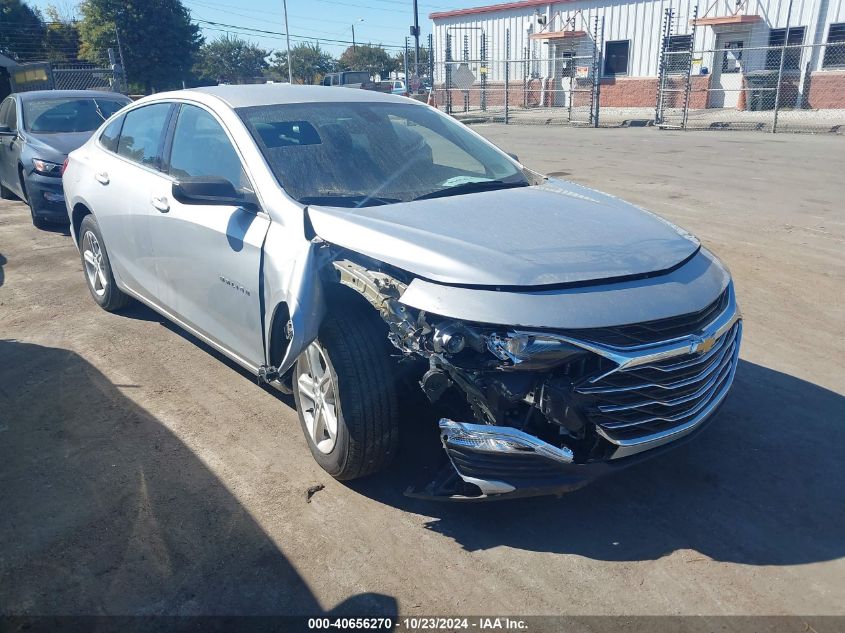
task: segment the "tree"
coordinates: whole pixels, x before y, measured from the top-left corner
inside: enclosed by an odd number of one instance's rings
[[[347,48],[341,56],[339,62],[340,67],[345,70],[366,70],[372,75],[378,75],[382,77],[388,76],[391,71],[397,70],[396,59],[390,56],[384,48],[380,45],[375,45],[368,44]]]
[[[47,60],[55,61],[65,61],[77,59],[80,45],[80,39],[77,23],[65,15],[62,15],[54,5],[49,5],[45,11],[47,19],[45,24],[44,45]]]
[[[227,35],[206,43],[200,48],[194,70],[201,80],[222,83],[238,83],[250,78],[261,77],[268,66],[266,59],[270,52],[237,37],[231,37]]]
[[[324,75],[334,70],[337,65],[337,61],[317,44],[307,43],[301,43],[291,48],[291,54],[293,61],[292,71],[294,82],[310,85],[320,83]],[[288,80],[287,63],[288,56],[286,51],[276,51],[271,60],[270,68],[272,77],[284,81]]]
[[[83,0],[79,7],[82,18],[79,24],[81,57],[100,64],[108,64],[107,48],[116,49],[118,36],[122,50],[126,76],[130,83],[139,84],[146,91],[178,87],[188,76],[196,54],[203,41],[197,26],[191,22],[189,13],[180,0]]]
[[[412,44],[408,49],[408,74],[429,75],[429,52],[427,48],[422,46],[420,47],[418,63],[419,67],[415,74],[414,63],[414,50]],[[396,54],[395,59],[396,70],[404,72],[405,62],[404,63],[405,54],[404,49]]]
[[[0,0],[0,52],[20,62],[44,59],[44,34],[45,28],[39,12],[20,0]]]

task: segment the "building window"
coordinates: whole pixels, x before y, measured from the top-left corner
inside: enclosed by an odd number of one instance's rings
[[[604,70],[604,76],[628,75],[629,40],[621,41],[607,41],[605,47]]]
[[[823,63],[823,68],[841,68],[845,67],[845,23],[831,24],[829,28]]]
[[[786,48],[784,56],[784,70],[799,70],[803,50],[797,46],[803,44],[805,27],[794,27],[789,29],[789,33],[787,38],[785,28],[775,29],[771,30],[769,36],[769,46],[778,48],[771,48],[767,51],[766,68],[772,70],[778,70],[780,66],[781,56],[781,49],[784,45],[785,41],[787,46],[796,46],[795,48]]]
[[[670,74],[685,74],[688,70],[690,65],[692,46],[692,35],[675,35],[669,36],[665,44],[665,71]]]

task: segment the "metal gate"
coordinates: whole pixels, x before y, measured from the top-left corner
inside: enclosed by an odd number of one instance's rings
[[[564,30],[535,33],[526,46],[515,50],[511,45],[510,31],[506,29],[503,38],[492,38],[480,27],[471,26],[447,27],[445,35],[445,46],[440,67],[437,105],[462,120],[499,121],[509,122],[511,118],[526,122],[557,122],[597,126],[598,110],[601,39],[601,21],[596,17],[589,28],[580,13],[575,17],[582,22],[567,21]]]
[[[658,72],[658,90],[655,113],[655,125],[664,128],[684,129],[686,125],[691,86],[691,77],[693,62],[693,55],[698,8],[694,7],[691,20],[687,21],[692,27],[689,33],[678,33],[681,22],[674,9],[669,8],[664,11],[661,45]]]
[[[35,62],[14,66],[10,71],[10,79],[13,92],[24,92],[36,90],[101,90],[117,92],[126,92],[126,87],[120,65],[116,63],[107,68],[88,62]]]

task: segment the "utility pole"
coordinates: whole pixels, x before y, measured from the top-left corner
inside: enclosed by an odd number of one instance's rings
[[[292,73],[292,57],[290,45],[289,35],[288,18],[286,0],[283,0],[284,15],[285,23],[285,31],[287,50],[287,62],[289,81],[291,85],[293,84]]]
[[[415,40],[415,58],[414,60],[415,64],[414,75],[418,74],[419,54],[420,50],[419,39],[420,32],[418,10],[418,0],[413,0],[414,25],[411,30]]]
[[[354,22],[351,26],[352,30],[352,37],[353,51],[356,50],[355,33],[355,27]]]

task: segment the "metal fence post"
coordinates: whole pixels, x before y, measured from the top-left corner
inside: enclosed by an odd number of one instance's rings
[[[698,5],[693,10],[692,28],[690,40],[690,47],[688,54],[686,73],[686,82],[683,107],[682,120],[682,129],[686,129],[688,114],[689,103],[691,87],[691,78],[693,51],[694,51],[696,27],[698,12]]]
[[[504,76],[505,86],[504,123],[509,124],[509,64],[510,36],[509,28],[505,30],[505,63]]]
[[[468,63],[469,59],[469,36],[465,32],[463,39],[463,61]],[[470,103],[470,89],[463,90],[464,112],[468,112]]]
[[[445,64],[445,81],[446,103],[446,114],[452,114],[452,94],[451,90],[452,76],[452,67],[451,63],[452,59],[452,54],[451,43],[452,35],[447,33],[446,36]]]
[[[120,64],[121,83],[125,88],[127,94],[129,92],[128,77],[125,64],[120,40],[119,33],[117,26],[115,26],[115,32],[116,42]]]
[[[481,65],[479,70],[481,77],[480,76],[481,90],[480,104],[482,112],[487,110],[487,43],[486,34],[482,32],[480,38],[480,51]]]
[[[666,55],[666,51],[671,33],[673,16],[673,10],[669,8],[664,10],[664,18],[660,48],[658,70],[658,81],[655,110],[655,124],[658,125],[662,123],[664,91]]]
[[[404,79],[406,92],[410,93],[410,88],[408,68],[408,64],[409,46],[408,38],[406,35],[405,39],[404,58],[404,73],[405,77]],[[414,74],[417,75],[416,71]]]
[[[771,133],[776,133],[777,129],[778,118],[781,88],[785,59],[786,48],[788,44],[793,0],[789,0],[788,9],[784,39],[782,46],[780,59],[775,98],[772,126]]]
[[[431,32],[428,36],[428,56],[429,76],[431,84],[433,91],[434,83],[434,54],[433,39],[433,35]]]
[[[602,43],[599,39],[599,17],[595,16],[593,39],[594,43],[593,64],[592,70],[593,76],[593,83],[591,95],[591,110],[590,114],[592,121],[594,127],[599,127],[600,101],[600,81],[599,77],[600,71],[600,59],[602,47]],[[602,25],[601,30],[603,40],[604,20],[603,16],[601,22]]]

